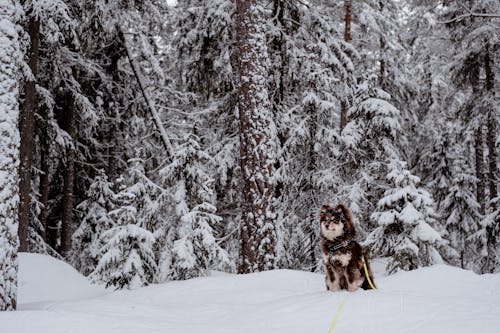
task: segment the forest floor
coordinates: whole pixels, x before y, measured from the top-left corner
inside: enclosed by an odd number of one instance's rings
[[[133,290],[111,291],[89,284],[87,280],[67,264],[46,256],[31,254],[20,254],[19,311],[0,313],[0,331],[15,333],[79,333],[141,333],[254,332],[281,332],[292,333],[327,332],[340,302],[344,301],[334,332],[398,332],[454,332],[498,332],[500,325],[500,274],[480,276],[457,268],[441,265],[385,276],[376,273],[381,269],[374,262],[375,280],[379,289],[375,291],[341,292],[333,293],[325,291],[323,275],[289,270],[280,270],[244,275],[216,273],[209,277],[155,285]]]

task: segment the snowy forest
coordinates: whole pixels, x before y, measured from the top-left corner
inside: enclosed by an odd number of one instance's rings
[[[133,289],[151,284],[208,276],[212,270],[242,274],[283,268],[322,273],[318,213],[323,203],[343,203],[351,209],[358,239],[371,258],[387,258],[387,274],[443,263],[482,274],[500,272],[499,122],[500,4],[497,0],[169,0],[0,0],[0,310],[16,309],[17,252],[43,253],[67,262],[93,282],[115,289]]]

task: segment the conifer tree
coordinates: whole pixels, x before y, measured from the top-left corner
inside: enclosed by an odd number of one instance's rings
[[[481,247],[477,242],[472,242],[470,236],[478,231],[480,217],[479,208],[480,208],[473,191],[475,180],[470,168],[462,157],[459,157],[455,160],[453,168],[454,172],[453,177],[453,181],[448,191],[448,195],[445,197],[440,206],[440,212],[445,220],[445,224],[448,238],[451,246],[458,252],[458,256],[454,260],[461,268],[472,268],[477,257],[478,251]]]
[[[272,208],[274,191],[273,187],[272,170],[273,166],[275,127],[272,117],[266,82],[267,52],[265,33],[265,24],[266,14],[264,1],[259,0],[236,0],[236,7],[237,16],[236,21],[237,44],[239,55],[239,81],[238,96],[240,148],[240,162],[242,178],[242,201],[241,242],[239,273],[246,273],[271,269],[275,267],[275,244],[276,240],[274,219],[275,215]]]
[[[201,276],[207,274],[209,269],[227,270],[232,268],[227,252],[221,248],[215,238],[215,230],[220,228],[222,218],[218,216],[213,188],[213,181],[208,172],[213,168],[213,161],[211,157],[201,150],[195,136],[191,135],[185,139],[185,144],[178,147],[172,163],[160,171],[168,187],[172,189],[174,206],[172,210],[173,215],[168,218],[169,224],[166,228],[166,239],[164,248],[160,250],[160,257],[161,279],[186,279]]]
[[[18,218],[17,211],[19,202],[18,187],[19,173],[18,175],[20,140],[18,127],[19,111],[18,96],[19,92],[18,73],[18,63],[20,52],[19,39],[15,19],[17,15],[15,1],[8,0],[0,2],[0,142],[0,249],[0,311],[16,310],[17,290],[17,274],[18,270],[17,255],[19,240],[17,232],[18,226]]]
[[[113,200],[115,195],[112,189],[113,184],[109,182],[106,175],[101,169],[87,191],[87,199],[81,202],[77,207],[77,209],[81,215],[79,226],[73,234],[73,243],[72,264],[83,274],[87,276],[94,270],[99,259],[100,237],[114,225],[114,223],[109,214],[114,208]]]
[[[382,198],[378,201],[376,211],[371,215],[371,219],[378,225],[368,236],[364,243],[373,255],[390,257],[386,268],[388,273],[392,273],[402,270],[411,270],[421,267],[443,262],[440,248],[446,245],[439,232],[435,230],[433,226],[435,216],[433,199],[427,191],[418,187],[419,178],[413,175],[407,170],[406,163],[393,158],[390,163],[387,178],[391,185]]]

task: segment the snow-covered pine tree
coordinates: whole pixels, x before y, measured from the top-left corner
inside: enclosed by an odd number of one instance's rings
[[[463,157],[457,157],[454,162],[453,169],[453,181],[451,185],[448,189],[448,194],[441,203],[439,210],[441,216],[445,221],[445,225],[447,233],[447,238],[450,242],[450,246],[457,251],[458,255],[452,262],[458,266],[467,269],[471,269],[479,254],[481,246],[477,241],[473,241],[470,236],[478,231],[480,217],[479,206],[473,192],[475,179],[467,162]]]
[[[435,216],[433,199],[428,192],[418,186],[419,178],[411,174],[406,167],[406,163],[393,158],[389,163],[387,179],[390,183],[390,187],[385,193],[384,197],[378,201],[376,211],[371,215],[371,219],[378,225],[368,236],[364,243],[373,256],[389,257],[387,272],[391,274],[399,270],[411,270],[421,267],[443,262],[439,249],[446,246],[446,242],[442,238],[440,234],[433,226]]]
[[[168,218],[166,229],[166,238],[163,247],[160,251],[160,280],[171,279],[187,279],[207,274],[209,269],[228,270],[234,270],[227,253],[218,243],[214,236],[214,228],[220,229],[222,218],[216,214],[216,206],[213,185],[214,181],[209,174],[213,167],[213,159],[201,149],[196,136],[190,135],[185,139],[185,143],[177,147],[172,163],[163,168],[160,172],[168,187],[172,189],[174,205],[173,215]]]
[[[0,149],[0,311],[16,309],[17,291],[17,274],[18,270],[17,253],[19,244],[18,231],[18,216],[17,211],[19,202],[18,189],[18,182],[19,150],[20,140],[18,127],[19,107],[18,103],[19,83],[18,61],[20,56],[18,35],[15,21],[18,16],[15,0],[0,1],[0,140],[1,144]]]
[[[114,209],[113,199],[115,195],[112,188],[113,184],[109,182],[106,175],[103,170],[99,170],[97,175],[87,191],[85,200],[80,203],[76,208],[80,216],[80,224],[73,234],[73,252],[71,258],[71,262],[73,266],[86,276],[90,274],[95,269],[99,259],[98,255],[101,245],[100,238],[105,232],[113,227],[114,223],[108,213]]]

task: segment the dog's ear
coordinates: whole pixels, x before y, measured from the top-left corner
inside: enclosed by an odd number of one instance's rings
[[[328,210],[332,209],[332,206],[328,204],[323,204],[321,208],[319,214],[319,220],[322,221],[324,219],[325,215]]]
[[[342,214],[346,220],[352,221],[352,217],[350,211],[346,206],[342,204],[338,204],[334,209],[335,212],[339,214]]]
[[[352,221],[352,216],[350,211],[346,206],[342,204],[338,204],[335,208],[335,212],[339,213],[343,215],[345,219],[344,227],[345,233],[352,237],[356,236],[355,235],[355,230],[354,225]]]

